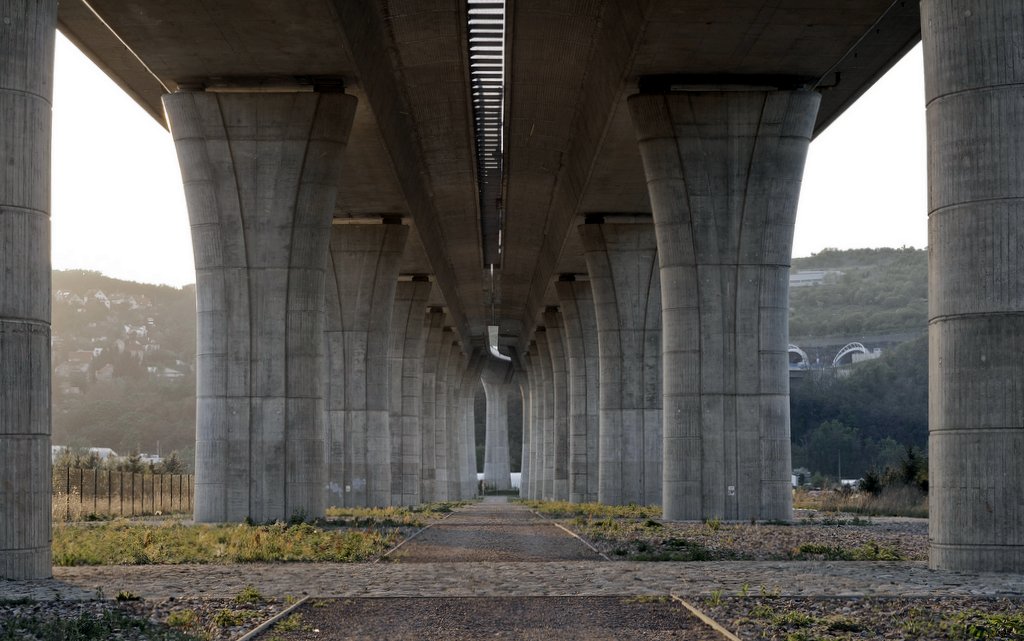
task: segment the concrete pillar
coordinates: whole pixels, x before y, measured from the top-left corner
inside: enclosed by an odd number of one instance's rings
[[[342,155],[355,110],[356,98],[339,93],[237,93],[179,92],[162,97],[178,156],[192,228],[197,282],[197,418],[195,520],[202,522],[286,519],[323,516],[325,487],[323,405],[321,394],[321,345],[323,325],[324,265]]]
[[[567,361],[564,345],[564,334],[562,318],[558,308],[549,308],[543,313],[547,330],[548,349],[552,364],[552,391],[554,404],[553,415],[553,496],[554,500],[567,501],[569,497],[569,386]]]
[[[329,503],[349,507],[379,507],[389,505],[391,500],[390,376],[388,370],[391,346],[390,328],[399,266],[408,234],[408,227],[400,224],[337,224],[332,227],[328,260],[325,339],[328,375],[324,383],[329,443],[328,473]]]
[[[537,408],[537,400],[535,390],[537,373],[532,364],[532,351],[521,353],[520,358],[522,369],[519,378],[523,401],[523,430],[521,460],[520,497],[533,499],[532,488],[534,472],[532,459],[534,444],[534,425]]]
[[[462,500],[462,478],[463,458],[461,454],[462,442],[465,438],[462,432],[462,419],[460,408],[462,375],[467,366],[466,358],[456,338],[456,333],[451,334],[444,401],[446,409],[446,424],[445,437],[446,455],[445,464],[447,472],[447,492],[448,500]]]
[[[723,518],[732,520],[791,519],[788,346],[788,280],[794,220],[805,158],[820,99],[818,94],[806,90],[715,91],[636,95],[629,102],[646,173],[658,241],[664,310],[665,485],[664,514],[667,519]]]
[[[499,491],[508,491],[511,487],[509,443],[508,445],[508,404],[515,390],[515,386],[512,381],[515,372],[511,363],[507,363],[494,358],[487,358],[481,377],[481,381],[486,397],[486,425],[484,469],[484,481],[487,487]]]
[[[422,434],[421,467],[421,500],[425,503],[441,500],[437,483],[436,456],[437,426],[438,413],[436,405],[439,368],[446,367],[448,350],[445,343],[444,313],[441,308],[429,308],[425,321],[425,340],[422,376],[422,387],[421,400],[422,408],[420,421]],[[446,496],[447,490],[445,485],[442,494]],[[442,347],[444,347],[444,359],[442,362]]]
[[[528,368],[531,400],[530,404],[529,449],[528,455],[529,469],[529,498],[536,500],[542,499],[543,475],[543,416],[544,412],[543,381],[536,339],[530,344],[530,350],[524,357],[525,363]]]
[[[420,485],[421,481],[422,441],[421,421],[422,405],[422,378],[426,333],[424,316],[432,285],[426,277],[414,277],[413,280],[400,280],[396,286],[390,333],[389,375],[390,379],[389,421],[391,436],[391,504],[405,506],[418,505],[421,501]]]
[[[0,119],[0,579],[38,579],[51,577],[51,522],[50,295],[51,281],[49,229],[51,112],[54,44],[57,2],[41,0],[0,0]]]
[[[600,367],[599,406],[599,501],[606,504],[655,504],[661,502],[662,463],[661,366],[661,299],[654,228],[649,222],[630,222],[621,224],[585,224],[580,227],[592,289],[597,323]]]
[[[460,426],[459,439],[460,473],[460,494],[462,498],[474,498],[477,494],[477,476],[475,406],[475,398],[476,392],[481,383],[480,378],[485,356],[480,350],[475,350],[470,357],[461,377],[458,402]]]
[[[574,503],[598,501],[599,371],[599,359],[596,314],[589,280],[577,280],[570,275],[562,278],[556,284],[564,326],[564,335],[569,368],[570,391],[569,454],[569,500]]]
[[[1021,64],[1024,6],[1019,2],[924,0],[921,4],[927,110],[929,190],[929,450],[930,566],[936,568],[968,572],[1024,572],[1024,395],[1024,183],[1024,129],[1020,126],[1024,99],[1024,68]]]
[[[554,496],[554,469],[555,465],[554,450],[554,384],[550,351],[546,327],[539,327],[535,335],[537,350],[537,362],[540,375],[538,394],[540,402],[540,412],[536,444],[537,483],[538,499],[552,500]]]

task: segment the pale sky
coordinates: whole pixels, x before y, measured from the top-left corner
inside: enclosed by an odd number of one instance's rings
[[[194,269],[187,213],[171,135],[58,33],[55,66],[52,180],[52,260],[54,269],[92,269],[117,278],[179,286],[194,282]],[[921,248],[926,245],[926,188],[924,94],[920,44],[812,143],[807,161],[794,241],[794,256],[806,256],[827,247],[846,248],[906,245]]]

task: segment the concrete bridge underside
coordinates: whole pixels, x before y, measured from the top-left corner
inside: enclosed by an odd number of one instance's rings
[[[211,3],[199,0],[0,0],[0,578],[50,575],[49,154],[54,32],[59,28],[170,131],[178,151],[195,246],[198,298],[197,519],[212,521],[317,516],[328,504],[372,505],[458,498],[471,493],[474,480],[472,390],[484,375],[489,403],[506,403],[513,384],[523,396],[523,495],[613,502],[661,501],[667,519],[787,519],[791,517],[788,394],[788,272],[795,212],[808,144],[915,43],[924,39],[929,141],[931,511],[932,565],[949,569],[1024,571],[1024,479],[1016,472],[1024,454],[1024,366],[1012,346],[1024,342],[1022,131],[1015,120],[1024,105],[1023,6],[1010,0],[865,0],[837,3],[693,0],[482,0]],[[505,65],[500,87],[481,95],[474,79],[497,61]],[[492,425],[487,468],[500,477],[502,428]],[[479,110],[500,103],[500,123]]]

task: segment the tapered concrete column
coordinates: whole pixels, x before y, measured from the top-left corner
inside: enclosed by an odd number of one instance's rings
[[[179,92],[162,98],[178,156],[192,228],[197,280],[197,417],[195,519],[201,522],[286,519],[323,516],[325,488],[323,406],[321,391],[321,345],[323,326],[324,265],[342,155],[355,110],[356,98],[338,93],[229,93]]]
[[[485,436],[484,481],[487,487],[499,491],[511,490],[510,463],[508,436],[508,404],[516,388],[512,382],[514,371],[512,364],[488,357],[481,374],[481,381],[486,397],[486,429]]]
[[[524,428],[520,495],[526,498],[535,499],[536,470],[535,463],[536,438],[539,407],[538,388],[539,373],[534,365],[536,350],[535,343],[531,342],[528,351],[522,354],[521,358],[525,374],[524,399]]]
[[[648,221],[620,224],[587,224],[580,227],[593,294],[598,332],[600,369],[599,406],[599,501],[608,504],[655,504],[661,502],[662,460],[661,370],[661,299],[654,228]]]
[[[477,496],[477,474],[475,420],[475,396],[480,383],[481,372],[484,362],[484,354],[477,350],[471,354],[461,376],[458,397],[459,424],[460,490],[460,498],[471,498]]]
[[[465,446],[460,443],[465,438],[462,432],[462,419],[460,408],[462,376],[467,366],[466,358],[456,338],[456,334],[452,331],[447,370],[445,401],[446,409],[446,429],[445,433],[447,481],[447,495],[449,500],[461,500],[463,458],[460,449]]]
[[[788,279],[794,221],[804,162],[820,99],[815,92],[780,90],[682,93],[632,96],[629,103],[643,159],[658,238],[664,308],[665,452],[665,519],[728,519],[791,519],[788,344]]]
[[[548,349],[552,364],[552,389],[554,405],[553,413],[553,499],[567,501],[569,497],[569,386],[567,360],[564,345],[564,335],[562,318],[557,308],[548,308],[543,315],[547,329]]]
[[[543,493],[543,426],[544,404],[543,379],[536,340],[531,342],[530,351],[525,357],[529,371],[531,390],[531,411],[529,465],[530,469],[529,487],[530,499],[541,500]]]
[[[929,507],[930,567],[968,572],[1024,572],[1024,361],[1020,358],[1024,350],[1024,129],[1020,126],[1024,98],[1024,68],[1021,64],[1021,45],[1024,38],[1024,6],[1019,2],[982,2],[925,0],[921,3],[927,107],[929,188]]]
[[[332,227],[328,260],[325,341],[328,374],[325,382],[325,401],[329,440],[328,481],[330,504],[352,507],[379,507],[389,505],[391,500],[390,376],[388,370],[391,346],[390,328],[399,267],[409,228],[400,224],[337,224]]]
[[[421,481],[422,434],[421,428],[423,363],[426,334],[424,316],[432,285],[426,277],[414,277],[413,280],[401,280],[397,283],[391,323],[389,365],[390,389],[389,421],[391,436],[391,504],[405,506],[418,505],[421,501],[420,485]]]
[[[446,485],[439,494],[437,480],[436,457],[437,427],[438,414],[436,405],[439,370],[447,367],[448,344],[445,343],[444,313],[441,308],[431,308],[426,315],[425,328],[426,333],[422,374],[421,415],[420,419],[422,435],[421,466],[421,499],[424,503],[442,500],[439,496],[448,494]],[[444,358],[442,362],[442,347]]]
[[[538,498],[545,500],[552,500],[554,496],[554,470],[555,466],[554,445],[555,438],[554,425],[554,380],[551,355],[546,327],[539,327],[536,333],[537,361],[540,377],[538,393],[541,403],[537,436],[536,461],[538,473],[537,482]]]
[[[577,280],[570,275],[555,283],[564,322],[564,335],[569,368],[570,389],[569,394],[569,500],[574,503],[598,501],[599,371],[600,364],[598,346],[596,314],[589,280]]]
[[[521,498],[527,498],[528,494],[527,488],[530,480],[529,457],[531,433],[532,399],[530,391],[530,374],[524,362],[529,358],[525,354],[520,358],[523,367],[516,372],[516,378],[522,405],[521,451],[520,462],[520,479],[519,494]]]
[[[0,579],[38,579],[51,577],[51,470],[50,447],[51,424],[50,395],[50,155],[53,60],[57,2],[41,0],[0,0],[0,136]]]

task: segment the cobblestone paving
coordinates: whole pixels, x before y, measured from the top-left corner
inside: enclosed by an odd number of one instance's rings
[[[673,563],[569,560],[530,562],[491,561],[459,562],[328,564],[268,564],[86,567],[54,568],[54,579],[30,582],[0,581],[0,599],[93,599],[101,592],[108,598],[123,589],[148,599],[189,596],[230,598],[250,584],[267,596],[539,596],[677,594],[697,596],[719,591],[725,596],[763,589],[784,596],[1024,596],[1024,575],[989,574],[963,574],[930,570],[921,562],[728,561]],[[568,544],[579,546],[581,559],[589,553],[581,543],[562,533]]]

